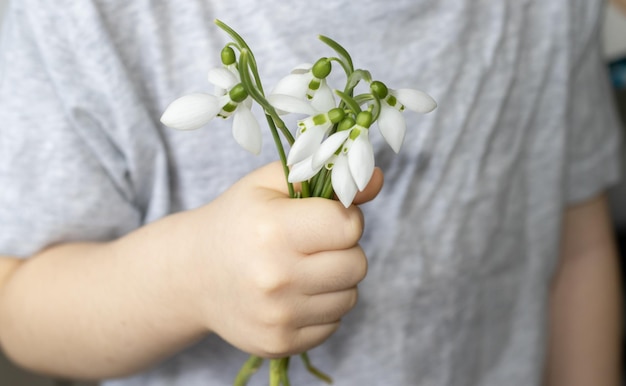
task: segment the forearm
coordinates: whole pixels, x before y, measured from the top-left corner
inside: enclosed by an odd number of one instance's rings
[[[184,262],[177,259],[177,252],[167,240],[176,236],[176,216],[154,223],[113,243],[70,244],[55,246],[26,261],[11,273],[0,298],[0,341],[6,353],[19,364],[38,372],[74,378],[96,378],[113,377],[135,372],[177,351],[201,337],[207,332],[199,321],[199,312],[189,300],[195,298],[184,294],[191,289],[193,278],[182,280],[175,278],[185,273],[181,268]],[[174,282],[190,284],[188,289]]]
[[[587,225],[596,229],[591,231],[571,221],[566,225],[562,260],[554,280],[551,303],[550,347],[546,380],[548,386],[607,385],[619,385],[621,333],[621,305],[619,269],[606,214],[605,204],[603,200],[594,203],[586,204],[600,208],[601,215]],[[587,211],[592,207],[580,207],[573,211]],[[576,216],[581,213],[573,212],[568,216]]]

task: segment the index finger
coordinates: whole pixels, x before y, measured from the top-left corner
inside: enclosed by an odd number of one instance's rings
[[[324,251],[348,249],[356,245],[363,232],[363,215],[356,205],[346,209],[337,201],[321,198],[315,198],[295,199],[283,198],[274,200],[272,204],[276,206],[274,212],[282,226],[289,244],[296,250],[302,253],[309,254]]]

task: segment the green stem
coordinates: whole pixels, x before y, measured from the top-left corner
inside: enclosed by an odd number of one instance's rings
[[[289,171],[286,154],[275,123],[279,122],[279,127],[282,126],[281,131],[291,146],[294,142],[294,138],[286,128],[283,121],[279,117],[275,110],[264,97],[262,91],[255,87],[250,76],[251,71],[255,77],[259,76],[255,69],[251,67],[253,55],[246,49],[242,49],[240,56],[239,71],[242,83],[249,95],[263,107],[266,113],[266,119],[281,162],[286,180],[288,177]],[[287,181],[287,184],[290,197],[295,197],[295,192],[292,184]]]
[[[322,192],[321,197],[329,199],[333,198],[333,193],[334,193],[332,185],[332,173],[330,173],[325,180]]]
[[[324,169],[321,170],[321,171],[317,173],[314,177],[312,177],[309,183],[313,193],[314,194],[318,179],[319,180],[320,175]],[[313,195],[312,197],[316,197],[317,196]]]
[[[290,382],[288,374],[289,363],[290,361],[290,357],[287,357],[282,360],[281,365],[282,363],[281,370],[281,379],[283,386],[290,386]]]
[[[232,386],[245,386],[251,377],[260,367],[264,362],[263,358],[257,356],[251,355],[248,359],[244,364],[237,375],[235,380]]]
[[[269,386],[280,386],[280,370],[279,361],[274,359],[272,359],[271,361],[270,359],[269,381]]]
[[[289,168],[287,165],[287,157],[279,135],[277,130],[272,119],[266,113],[266,119],[270,128],[271,133],[279,156],[285,177],[288,189],[289,195],[293,199],[295,196],[295,191],[292,183],[288,182]]]
[[[269,386],[289,386],[288,373],[289,356],[285,358],[275,359],[270,360],[269,381]]]
[[[365,80],[366,82],[371,83],[372,79],[371,74],[366,70],[359,69],[352,72],[348,77],[344,91],[347,94],[352,96],[354,89],[361,80]]]
[[[352,70],[344,61],[340,59],[335,57],[332,57],[328,59],[330,60],[339,63],[343,69],[347,77],[349,77],[352,71]]]
[[[324,184],[326,180],[328,172],[328,171],[329,170],[324,167],[317,175],[316,177],[314,189],[313,193],[313,197],[321,197],[323,190]]]
[[[326,374],[322,372],[311,364],[309,357],[307,352],[303,352],[305,353],[300,354],[301,359],[308,371],[319,379],[323,381],[328,384],[332,384],[333,382],[332,378]]]
[[[291,146],[295,140],[274,108],[264,97],[262,89],[256,80],[258,78],[258,74],[255,68],[251,67],[253,62],[253,56],[248,49],[242,49],[240,56],[240,61],[239,72],[242,83],[248,93],[256,102],[260,104],[266,113],[268,115],[272,118],[274,127],[278,127],[287,140]],[[250,75],[251,71],[255,78],[254,82]]]
[[[330,47],[343,59],[342,63],[347,69],[346,73],[351,73],[354,69],[352,59],[350,55],[346,49],[338,43],[332,39],[328,37],[323,35],[319,35],[318,38],[323,42]]]
[[[302,181],[301,184],[301,192],[302,198],[306,198],[311,197],[310,184],[306,181]]]

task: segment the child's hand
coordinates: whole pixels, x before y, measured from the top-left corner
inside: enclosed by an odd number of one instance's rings
[[[339,202],[320,198],[292,199],[287,196],[283,170],[277,162],[249,174],[213,202],[192,212],[196,232],[193,236],[193,259],[201,271],[197,273],[203,295],[203,316],[208,328],[232,344],[247,352],[264,357],[282,357],[307,350],[323,342],[339,327],[340,319],[357,303],[357,285],[366,275],[367,265],[366,256],[358,244],[363,228],[363,218],[360,210],[355,206],[345,209]],[[377,169],[368,188],[358,196],[355,202],[361,203],[374,198],[382,186],[382,173]]]

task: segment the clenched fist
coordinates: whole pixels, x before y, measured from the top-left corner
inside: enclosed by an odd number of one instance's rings
[[[277,162],[249,174],[210,204],[189,213],[193,219],[195,231],[192,240],[192,259],[200,271],[198,275],[202,296],[202,311],[207,328],[242,350],[263,357],[282,357],[305,351],[323,342],[338,328],[341,319],[357,302],[357,284],[365,277],[367,269],[366,256],[358,244],[363,228],[363,217],[358,207],[344,208],[339,202],[321,198],[292,199],[288,197],[282,168]],[[382,173],[377,170],[368,188],[357,197],[357,204],[372,199],[382,187]]]

